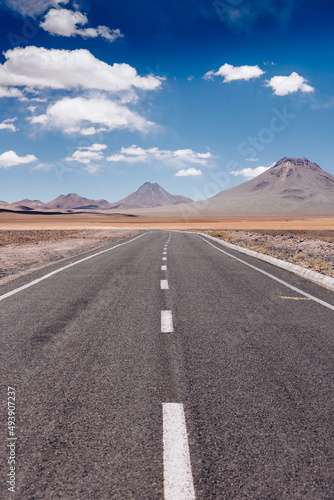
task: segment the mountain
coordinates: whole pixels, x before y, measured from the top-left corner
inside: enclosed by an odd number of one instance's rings
[[[83,209],[96,210],[108,209],[111,208],[111,204],[105,200],[94,200],[85,198],[78,195],[74,193],[71,193],[67,195],[61,195],[55,199],[43,205],[43,210],[53,210],[57,209],[64,210]]]
[[[74,193],[66,195],[61,195],[48,203],[44,203],[38,200],[32,200],[26,199],[19,201],[14,204],[16,209],[27,210],[112,210],[122,210],[138,208],[152,208],[161,206],[172,205],[191,202],[191,199],[181,196],[173,196],[156,183],[152,184],[147,182],[139,188],[139,189],[122,200],[114,203],[110,203],[106,200],[95,200],[82,197]]]
[[[204,217],[211,216],[269,216],[334,215],[334,176],[321,169],[317,164],[306,159],[292,158],[285,157],[279,161],[265,172],[250,180],[232,188],[222,191],[210,199],[199,202],[195,202],[179,207],[171,207],[164,210],[158,209],[154,212],[160,216]]]
[[[224,212],[245,214],[264,215],[277,215],[289,213],[299,215],[321,215],[334,214],[334,176],[324,171],[316,164],[306,159],[292,158],[285,157],[279,161],[272,167],[260,175],[238,186],[219,193],[210,200],[211,209],[218,208]]]
[[[146,182],[135,192],[123,199],[112,204],[111,208],[119,210],[142,208],[152,208],[164,206],[182,204],[192,202],[192,200],[186,197],[177,195],[172,195],[162,188],[159,184],[155,183]]]
[[[38,210],[43,209],[43,208],[45,204],[39,200],[34,200],[25,199],[12,203],[15,205],[19,208],[24,210],[28,209],[34,209]]]

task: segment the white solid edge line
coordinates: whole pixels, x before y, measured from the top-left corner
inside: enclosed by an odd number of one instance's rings
[[[231,254],[221,249],[216,247],[216,246],[209,242],[204,238],[198,235],[198,237],[217,250],[227,255],[233,259],[238,261],[251,268],[267,276],[283,285],[296,292],[304,296],[309,298],[318,303],[334,311],[334,306],[308,293],[303,291],[298,288],[293,286],[286,282],[263,270],[258,268],[239,258],[234,256]]]
[[[164,477],[164,500],[195,500],[195,494],[191,466],[187,432],[183,404],[177,403],[163,403],[163,455]]]
[[[72,263],[62,267],[43,276],[29,283],[0,296],[0,301],[28,288],[44,280],[49,278],[62,271],[80,263],[102,254],[110,251],[123,245],[130,243],[139,238],[149,233],[144,233],[136,237],[131,240],[118,244],[110,248],[101,251]]]
[[[161,285],[161,289],[169,289],[168,280],[162,280],[160,281]]]
[[[162,265],[161,268],[162,271],[167,271],[167,265]]]
[[[173,333],[174,329],[173,328],[173,323],[172,314],[171,310],[164,310],[162,311],[161,312],[161,333]]]

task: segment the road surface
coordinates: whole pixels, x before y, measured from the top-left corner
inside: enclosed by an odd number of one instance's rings
[[[3,413],[1,498],[38,499],[163,499],[167,500],[218,499],[334,499],[333,436],[334,294],[293,274],[219,245],[194,234],[154,231],[88,254],[17,279],[0,287],[0,343]],[[11,437],[7,428],[7,386],[15,396],[15,426]],[[10,479],[15,471],[15,494],[8,491]],[[15,458],[15,470],[10,470],[10,451]]]

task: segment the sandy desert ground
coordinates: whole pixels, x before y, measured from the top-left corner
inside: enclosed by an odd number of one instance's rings
[[[138,215],[134,216],[127,214],[111,214],[91,213],[43,215],[0,212],[0,230],[17,229],[87,229],[108,229],[113,228],[132,229],[178,229],[182,230],[186,229],[201,230],[209,229],[232,230],[262,230],[266,229],[305,230],[334,230],[334,217],[297,217],[222,217],[200,218],[177,218],[151,217]]]

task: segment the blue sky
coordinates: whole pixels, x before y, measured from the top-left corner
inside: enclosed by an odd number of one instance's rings
[[[165,0],[161,1],[45,0],[3,0],[0,4],[0,180],[0,200],[15,201],[26,198],[48,201],[62,194],[74,192],[89,198],[115,201],[128,195],[146,181],[157,182],[172,193],[202,199],[240,183],[265,170],[284,156],[306,157],[333,174],[334,63],[333,6],[331,1],[291,0]]]

